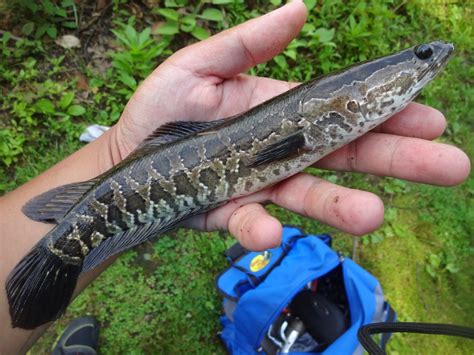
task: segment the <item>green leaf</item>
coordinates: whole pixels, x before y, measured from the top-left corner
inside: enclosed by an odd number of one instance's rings
[[[84,107],[80,105],[72,105],[68,108],[67,112],[69,115],[74,116],[79,116],[83,115],[86,111]]]
[[[277,64],[280,68],[285,69],[287,68],[287,63],[285,57],[282,55],[278,55],[273,58],[273,59]]]
[[[49,15],[54,15],[55,9],[54,5],[48,0],[43,0],[42,3],[44,9],[46,13],[51,14]]]
[[[186,32],[190,32],[195,28],[196,24],[196,19],[194,15],[187,15],[181,19],[181,25],[180,27],[182,31]]]
[[[272,5],[277,6],[279,6],[281,4],[281,0],[272,0],[270,1]]]
[[[23,26],[21,30],[25,35],[29,35],[33,32],[35,25],[33,22],[28,22]]]
[[[117,38],[121,43],[123,45],[130,48],[131,44],[129,40],[124,34],[123,32],[115,30],[111,30],[111,31]]]
[[[410,233],[405,228],[405,226],[398,224],[393,224],[392,227],[394,232],[397,237],[404,237],[402,238],[410,237]]]
[[[284,51],[284,55],[285,55],[293,60],[297,61],[296,60],[297,56],[297,52],[293,49],[288,49]]]
[[[10,40],[12,35],[11,32],[5,31],[2,36],[1,38],[1,42],[2,41],[4,45]],[[6,50],[6,45],[5,48]]]
[[[55,13],[55,15],[65,18],[67,17],[67,13],[66,10],[62,9],[63,8],[58,8]]]
[[[305,23],[302,29],[303,34],[304,33],[308,33],[311,32],[315,30],[315,26],[314,25],[309,23]]]
[[[459,272],[460,269],[456,265],[452,263],[448,263],[445,268],[446,268],[447,271],[451,273],[455,273]]]
[[[77,26],[76,22],[72,21],[64,21],[66,22],[62,22],[62,26],[67,28],[71,28],[73,29],[77,28]]]
[[[61,2],[61,6],[64,7],[74,6],[74,0],[64,0]]]
[[[152,12],[156,13],[155,12],[159,14],[169,20],[178,22],[180,15],[176,10],[172,9],[168,9],[164,8],[165,9],[159,9],[155,11]]]
[[[316,0],[304,0],[304,4],[305,4],[308,10],[310,10],[314,8],[317,2]]]
[[[126,85],[132,89],[134,89],[137,87],[137,83],[135,79],[130,75],[128,73],[122,72],[119,77],[119,79],[122,83]]]
[[[57,36],[57,31],[56,27],[52,26],[51,26],[46,29],[46,32],[50,38],[55,39]]]
[[[136,30],[135,29],[135,28],[130,25],[127,25],[125,28],[125,35],[132,45],[137,43],[138,39],[138,35]]]
[[[319,36],[319,38],[320,42],[324,43],[329,42],[333,39],[335,33],[335,29],[333,28],[329,30],[328,30],[325,28],[318,28],[315,32],[315,34]]]
[[[436,279],[437,273],[430,265],[426,265],[426,268],[425,268],[427,272],[431,277]]]
[[[201,27],[198,26],[194,28],[194,29],[191,33],[194,37],[200,40],[204,40],[208,38],[210,36],[209,32],[205,29]]]
[[[48,27],[48,25],[46,24],[41,24],[37,29],[35,33],[35,36],[36,38],[40,38],[45,34]]]
[[[36,13],[38,10],[38,5],[33,2],[27,1],[21,3],[34,13]]]
[[[166,22],[155,30],[156,35],[157,34],[166,35],[173,35],[179,33],[179,29],[178,24],[177,22]]]
[[[171,0],[165,0],[165,7],[179,7],[179,5],[175,2],[177,1]]]
[[[199,17],[210,21],[214,21],[218,22],[223,21],[224,18],[222,12],[216,9],[212,8],[206,8]]]
[[[69,92],[65,94],[64,94],[59,102],[59,104],[60,108],[64,110],[65,109],[71,104],[74,98],[74,92]]]
[[[439,268],[441,264],[441,259],[439,255],[435,254],[430,254],[428,257],[429,264],[433,267],[435,268]]]
[[[231,4],[235,2],[235,0],[212,0],[212,4],[218,5],[227,4]]]
[[[376,234],[369,234],[370,240],[371,243],[375,244],[379,243],[383,241],[383,236]]]
[[[140,46],[143,46],[148,39],[150,39],[151,28],[150,27],[146,27],[141,33],[139,33],[138,37],[138,41]]]
[[[35,106],[37,109],[39,111],[43,113],[54,113],[55,110],[54,105],[49,99],[42,98],[36,102]]]

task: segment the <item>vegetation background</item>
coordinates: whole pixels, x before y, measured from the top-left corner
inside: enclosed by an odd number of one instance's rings
[[[0,195],[31,179],[81,146],[78,136],[89,123],[110,125],[116,122],[128,98],[150,71],[177,49],[281,6],[281,1],[210,0],[201,2],[184,0],[82,0],[0,0]],[[214,288],[214,279],[227,265],[221,253],[234,242],[228,235],[181,230],[165,237],[155,244],[147,244],[125,254],[73,303],[66,316],[52,326],[31,353],[47,353],[69,320],[79,315],[93,314],[101,321],[101,353],[225,353],[218,337],[221,300]],[[446,322],[474,326],[473,279],[474,177],[455,189],[412,184],[395,179],[308,169],[313,173],[343,185],[372,191],[382,196],[386,207],[386,222],[378,231],[363,237],[355,253],[358,262],[379,278],[386,294],[402,321]],[[471,1],[444,0],[322,1],[305,1],[309,11],[308,20],[301,33],[280,56],[253,69],[250,73],[281,79],[302,81],[353,63],[389,53],[417,43],[440,39],[455,42],[456,54],[442,75],[429,86],[418,99],[443,111],[450,122],[447,131],[439,140],[458,145],[474,157],[473,92],[474,70],[472,63],[474,45],[472,24],[473,10]],[[421,353],[474,353],[473,344],[455,337],[395,335],[388,348],[392,354]],[[335,247],[347,255],[352,253],[353,237],[276,207],[269,208],[282,222],[300,226],[307,232],[331,232],[335,238]]]

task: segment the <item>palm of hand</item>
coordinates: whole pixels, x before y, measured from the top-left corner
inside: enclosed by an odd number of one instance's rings
[[[306,12],[302,2],[293,2],[276,11],[219,34],[206,41],[188,47],[176,53],[153,72],[139,88],[128,104],[119,123],[115,128],[115,147],[121,157],[125,157],[158,126],[170,121],[204,121],[227,117],[244,111],[291,88],[297,84],[240,74],[258,63],[265,62],[284,49],[291,39],[295,37],[304,23]],[[229,230],[245,246],[251,249],[266,249],[278,243],[281,235],[281,223],[267,213],[260,203],[272,202],[300,214],[311,217],[350,233],[361,235],[376,229],[383,221],[383,204],[377,196],[367,192],[340,187],[313,176],[301,173],[272,187],[246,197],[240,198],[205,214],[197,216],[188,221],[188,226],[206,230]],[[318,167],[391,176],[414,181],[442,185],[453,185],[462,181],[469,173],[469,161],[463,152],[451,146],[430,142],[444,131],[445,119],[438,111],[419,104],[413,104],[373,132],[340,149],[317,163]]]
[[[136,136],[135,140],[130,142],[130,146],[134,147],[150,134],[150,129],[171,121],[206,121],[228,117],[245,111],[289,89],[298,84],[294,84],[276,80],[239,74],[230,78],[225,78],[218,75],[210,74],[203,76],[189,68],[176,66],[172,62],[174,58],[172,57],[155,71],[139,89],[132,99],[124,113],[123,125],[129,131],[126,135]],[[146,110],[143,115],[128,112],[138,110]],[[127,147],[125,154],[132,150]]]

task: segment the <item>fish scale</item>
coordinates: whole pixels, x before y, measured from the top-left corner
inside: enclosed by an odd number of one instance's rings
[[[20,262],[10,274],[6,286],[13,326],[30,329],[57,318],[63,313],[69,303],[79,275],[94,268],[113,255],[167,232],[192,216],[214,209],[232,199],[253,193],[294,175],[340,147],[356,139],[404,108],[443,67],[453,51],[453,45],[437,41],[404,50],[395,54],[357,65],[303,84],[236,116],[211,122],[176,122],[162,125],[128,157],[118,165],[93,180],[61,186],[34,198],[24,206],[23,211],[30,219],[57,224]]]

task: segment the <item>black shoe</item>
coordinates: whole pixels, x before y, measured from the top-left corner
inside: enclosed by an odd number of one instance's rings
[[[98,320],[91,316],[85,316],[83,317],[77,318],[70,322],[61,336],[54,349],[53,350],[53,355],[63,355],[67,354],[84,355],[96,355],[98,350],[99,328]]]

